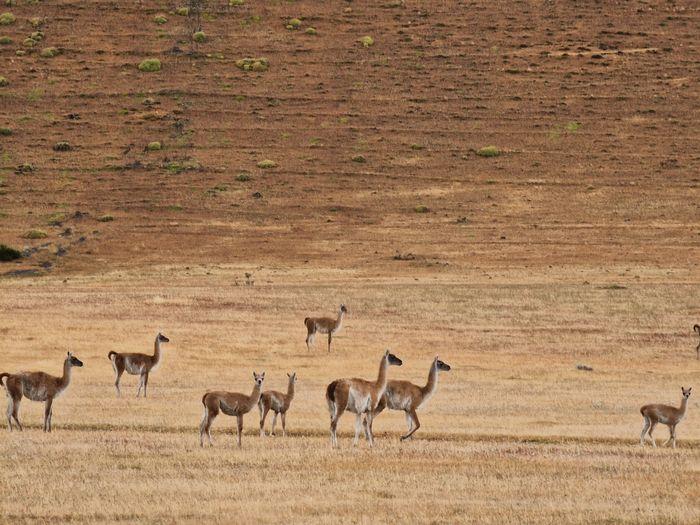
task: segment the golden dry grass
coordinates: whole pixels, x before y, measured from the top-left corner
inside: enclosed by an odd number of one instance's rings
[[[54,433],[41,434],[41,404],[24,401],[20,417],[29,428],[23,433],[3,433],[0,442],[0,506],[6,521],[136,522],[226,522],[367,523],[405,521],[432,523],[476,522],[481,523],[563,522],[696,523],[700,518],[698,400],[691,396],[688,419],[680,425],[678,450],[639,448],[640,405],[653,400],[678,404],[681,384],[693,384],[700,370],[686,326],[697,288],[647,270],[647,284],[628,283],[626,289],[611,289],[603,278],[584,285],[578,277],[507,271],[492,279],[471,275],[444,277],[371,277],[331,270],[257,269],[254,286],[241,285],[245,268],[166,268],[75,277],[69,279],[9,280],[0,283],[3,312],[3,370],[40,369],[57,373],[68,348],[84,361],[68,391],[54,404]],[[332,379],[348,375],[373,377],[383,348],[391,347],[406,363],[390,375],[424,382],[431,358],[437,353],[454,368],[441,376],[438,393],[420,413],[422,427],[410,443],[397,441],[405,425],[402,413],[385,413],[376,421],[377,447],[351,447],[352,416],[342,418],[341,450],[330,450],[323,388]],[[208,387],[248,392],[252,387],[252,370],[266,370],[266,388],[284,389],[287,371],[298,371],[298,391],[288,418],[289,438],[257,437],[257,412],[247,415],[242,451],[234,446],[232,417],[220,416],[214,424],[215,448],[201,450],[196,439],[203,393]],[[162,366],[151,377],[149,399],[135,399],[135,377],[124,376],[121,399],[116,399],[107,351],[150,351],[158,327],[171,338]],[[351,313],[330,357],[319,340],[312,355],[305,350],[303,316],[331,311],[342,299]],[[593,373],[574,370],[579,361],[595,367]],[[665,439],[665,427],[656,436]]]

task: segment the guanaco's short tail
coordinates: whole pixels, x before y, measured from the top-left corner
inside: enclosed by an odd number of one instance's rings
[[[327,386],[326,397],[329,401],[334,402],[335,402],[335,392],[337,385],[338,381],[333,381]]]
[[[693,327],[694,331],[696,331],[700,336],[700,325],[696,324]]]
[[[113,351],[111,351],[108,353],[108,357],[111,361],[113,355],[117,355],[117,353]]]

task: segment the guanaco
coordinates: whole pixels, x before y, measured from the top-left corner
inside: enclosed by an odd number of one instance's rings
[[[155,339],[153,356],[141,353],[119,353],[112,351],[108,352],[108,357],[112,363],[115,374],[115,387],[117,392],[117,396],[121,396],[119,383],[122,375],[125,370],[129,375],[140,375],[137,396],[138,398],[143,387],[144,399],[147,394],[147,388],[149,373],[155,369],[159,364],[161,360],[161,343],[165,343],[169,342],[169,338],[159,332]]]
[[[216,418],[220,411],[227,415],[237,417],[237,439],[238,447],[241,447],[241,438],[243,426],[243,416],[259,403],[261,395],[261,389],[265,374],[265,371],[260,374],[253,372],[253,376],[255,382],[253,390],[249,397],[244,394],[221,391],[208,392],[203,395],[202,402],[204,408],[204,412],[202,421],[200,425],[200,446],[204,447],[204,437],[206,433],[210,446],[213,446],[210,429],[213,421]]]
[[[693,327],[694,331],[700,336],[700,325],[696,324]],[[696,348],[697,359],[700,359],[700,342],[699,342]]]
[[[451,367],[436,356],[431,364],[426,385],[422,387],[407,381],[395,380],[388,381],[385,392],[374,411],[373,417],[375,418],[386,408],[393,410],[401,410],[405,412],[406,420],[409,432],[401,437],[402,441],[410,438],[421,427],[416,411],[430,399],[437,389],[438,371],[450,371]]]
[[[341,304],[339,310],[337,318],[335,319],[328,317],[314,318],[310,317],[304,318],[304,323],[307,329],[307,335],[306,340],[307,348],[310,352],[310,347],[314,342],[315,334],[318,332],[324,334],[328,334],[328,351],[330,354],[332,337],[336,333],[340,331],[344,317],[349,312],[344,304]]]
[[[258,403],[260,414],[260,436],[265,436],[264,427],[265,421],[268,411],[272,410],[274,414],[273,417],[271,431],[270,435],[274,436],[276,421],[280,414],[282,427],[283,436],[286,436],[286,414],[294,397],[296,378],[296,373],[287,374],[288,378],[288,382],[287,395],[277,391],[270,390],[263,392]]]
[[[335,380],[328,385],[326,391],[326,399],[330,414],[330,421],[331,447],[338,447],[337,432],[337,424],[344,411],[348,410],[356,414],[355,434],[352,446],[357,446],[360,430],[363,425],[362,415],[365,415],[364,426],[365,434],[370,446],[373,447],[373,436],[371,428],[373,413],[385,391],[387,383],[387,370],[389,365],[401,366],[403,361],[393,354],[387,349],[380,361],[378,376],[376,381],[369,381],[357,378]]]
[[[67,389],[70,383],[72,366],[82,367],[83,363],[70,352],[68,352],[63,364],[63,376],[57,377],[41,372],[21,372],[17,374],[0,373],[0,381],[6,389],[8,400],[7,417],[10,432],[13,428],[12,418],[21,432],[23,428],[18,418],[20,403],[23,396],[31,400],[45,402],[43,432],[52,432],[52,406],[54,399]]]
[[[654,447],[656,447],[656,443],[652,433],[657,423],[661,423],[669,427],[670,437],[662,446],[666,446],[671,441],[673,448],[676,448],[676,434],[675,430],[677,425],[686,415],[688,399],[691,393],[692,387],[686,389],[682,386],[682,397],[681,404],[679,408],[661,404],[653,404],[644,406],[639,410],[644,418],[644,425],[641,434],[640,443],[643,447],[645,443],[645,436],[648,430],[648,435]]]

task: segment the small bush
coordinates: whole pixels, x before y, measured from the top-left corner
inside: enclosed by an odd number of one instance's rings
[[[11,136],[13,132],[12,131],[10,128],[4,127],[0,127],[0,136]]]
[[[0,25],[9,25],[13,24],[16,20],[16,18],[12,13],[6,12],[1,14],[0,15]]]
[[[359,163],[364,163],[366,162],[366,158],[362,155],[354,155],[351,160],[354,162]]]
[[[48,217],[47,224],[51,226],[60,226],[66,219],[66,218],[65,214],[58,212],[53,214]]]
[[[34,230],[30,230],[23,235],[24,238],[36,240],[37,239],[43,239],[47,237],[47,233],[41,230],[32,229]]]
[[[574,121],[573,121],[566,124],[565,128],[567,132],[573,133],[577,131],[581,128],[582,124],[578,122]]]
[[[244,58],[236,61],[236,66],[240,69],[247,71],[254,71],[259,72],[266,71],[269,67],[269,63],[267,59],[263,58]]]
[[[146,151],[159,151],[163,148],[162,147],[161,143],[157,141],[152,141],[154,142],[150,142],[146,147]]]
[[[198,43],[202,43],[206,41],[208,39],[207,38],[206,34],[202,31],[198,31],[193,34],[193,40]]]
[[[44,34],[42,31],[36,31],[32,33],[31,34],[29,38],[30,38],[38,42],[42,40],[43,40]]]
[[[21,252],[18,250],[3,244],[0,244],[0,261],[6,261],[4,262],[15,260],[21,258],[22,256]]]
[[[166,23],[167,23],[168,20],[166,16],[162,15],[156,15],[154,18],[154,22],[157,24],[162,25]]]
[[[238,175],[237,174],[236,180],[239,182],[246,182],[251,180],[250,174],[242,173]]]
[[[175,13],[180,16],[188,16],[189,14],[189,8],[187,7],[180,7],[175,10]]]
[[[370,36],[364,36],[359,40],[363,47],[370,47],[374,45],[374,39]]]
[[[23,41],[23,46],[28,47],[33,47],[36,45],[37,41],[29,37]]]
[[[423,205],[417,205],[414,209],[415,212],[418,213],[426,213],[430,210],[429,209],[427,206]]]
[[[138,70],[145,72],[157,72],[161,70],[161,63],[159,59],[152,58],[150,59],[146,59],[141,62],[138,66]]]
[[[476,151],[476,155],[483,157],[496,157],[500,155],[501,151],[495,146],[487,146],[483,147]]]
[[[233,7],[237,6],[240,6],[244,4],[244,0],[229,0],[229,6]]]
[[[2,36],[1,38],[0,36],[0,45],[9,45],[13,43],[13,41],[10,37],[6,36]]]
[[[423,145],[417,144],[413,143],[415,144],[411,144],[410,147],[413,150],[423,150],[425,147]]]
[[[300,19],[296,18],[292,18],[287,22],[286,27],[287,29],[294,30],[299,29],[302,23]]]
[[[40,56],[43,58],[52,58],[60,54],[60,52],[57,48],[53,47],[47,47],[49,48],[45,48],[40,52]]]
[[[37,28],[42,26],[44,22],[43,18],[36,17],[29,19],[30,26]]]
[[[277,163],[273,161],[268,159],[266,159],[257,163],[257,166],[262,169],[268,169],[277,167]]]
[[[317,35],[317,30],[313,27],[308,27],[305,31],[306,34],[311,35]]]
[[[54,144],[53,149],[54,151],[61,152],[69,151],[72,149],[71,144],[65,141],[61,141]]]
[[[16,56],[22,56],[26,55],[26,51],[19,49],[15,51]]]
[[[114,221],[114,217],[111,215],[107,214],[102,216],[97,219],[100,222],[110,222]]]

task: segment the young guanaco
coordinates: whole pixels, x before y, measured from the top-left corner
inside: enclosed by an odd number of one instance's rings
[[[402,366],[402,361],[387,349],[380,362],[378,376],[376,382],[358,378],[340,379],[331,382],[326,388],[326,399],[331,417],[330,430],[332,447],[338,447],[337,432],[337,424],[345,409],[356,414],[355,435],[352,445],[357,446],[360,430],[363,425],[362,416],[365,414],[364,429],[369,445],[373,447],[373,436],[371,428],[373,413],[384,393],[387,383],[387,370],[389,365]]]
[[[260,437],[265,435],[264,427],[265,421],[268,411],[273,410],[273,416],[272,425],[270,435],[274,436],[277,417],[280,414],[282,427],[283,436],[286,436],[286,414],[294,397],[296,378],[296,373],[287,374],[288,378],[288,386],[286,394],[276,391],[270,390],[263,392],[258,403],[260,414]]]
[[[676,448],[676,434],[675,429],[679,422],[685,417],[687,409],[687,403],[691,393],[692,387],[686,389],[682,386],[682,398],[680,407],[678,408],[669,405],[657,404],[645,405],[639,410],[644,418],[644,425],[641,434],[640,443],[643,447],[645,443],[645,435],[647,433],[654,447],[656,447],[656,442],[652,435],[653,430],[658,423],[669,426],[670,438],[661,446],[666,446],[671,441],[673,448]]]
[[[21,432],[22,426],[19,421],[18,416],[19,407],[23,396],[34,401],[45,402],[44,419],[43,428],[44,432],[52,432],[52,406],[54,399],[67,389],[70,383],[72,366],[82,367],[83,363],[70,352],[68,352],[63,364],[63,376],[57,377],[41,372],[21,372],[17,374],[0,373],[0,381],[6,389],[8,400],[7,418],[10,432],[12,429],[12,418]]]
[[[227,415],[237,417],[237,442],[239,447],[241,447],[241,438],[243,426],[243,416],[259,403],[261,393],[261,389],[265,374],[265,372],[258,374],[253,372],[255,384],[251,395],[247,396],[245,394],[220,391],[208,392],[203,396],[202,401],[204,408],[204,413],[202,421],[200,425],[200,446],[204,447],[204,436],[206,435],[210,445],[213,445],[210,431],[213,420],[216,418],[220,411]]]
[[[158,333],[155,339],[153,356],[141,353],[119,353],[112,351],[108,352],[108,357],[112,363],[115,374],[115,386],[118,396],[121,396],[119,383],[122,375],[125,370],[128,374],[140,376],[137,397],[138,398],[143,387],[144,397],[147,395],[147,388],[149,373],[155,369],[159,364],[161,360],[161,343],[166,343],[170,341],[163,333]]]
[[[430,399],[437,389],[438,371],[449,371],[451,367],[436,356],[431,364],[426,385],[421,387],[408,381],[394,380],[388,381],[385,392],[373,413],[374,419],[386,408],[393,410],[401,410],[405,412],[408,429],[408,433],[401,437],[402,441],[410,438],[421,427],[416,411]]]
[[[328,317],[314,318],[308,317],[304,319],[304,323],[307,329],[307,335],[306,340],[307,348],[310,352],[310,346],[313,344],[316,333],[328,334],[328,351],[330,354],[332,337],[336,333],[340,331],[344,317],[349,312],[344,304],[341,304],[339,310],[337,318],[335,319]]]

